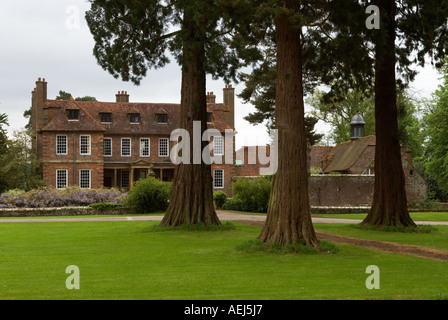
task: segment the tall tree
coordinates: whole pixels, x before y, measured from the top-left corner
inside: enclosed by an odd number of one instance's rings
[[[2,166],[3,167],[6,163],[6,156],[8,148],[8,139],[7,132],[5,126],[9,126],[7,114],[3,113],[1,114],[0,115],[0,166]],[[7,178],[5,175],[1,174],[0,177],[0,192],[1,192],[5,191],[8,187]]]
[[[438,70],[442,77],[442,82],[434,93],[430,103],[430,107],[424,118],[425,126],[425,130],[427,137],[427,145],[425,169],[427,176],[430,176],[433,181],[433,187],[436,196],[444,200],[448,199],[448,111],[448,59],[446,59],[445,65]]]
[[[31,130],[23,130],[19,131],[15,131],[12,135],[12,137],[8,142],[7,152],[1,155],[0,177],[5,177],[6,189],[19,189],[27,191],[36,188],[41,187],[45,185],[39,172],[40,164],[35,157],[31,145]]]
[[[421,2],[412,0],[399,2],[392,0],[378,0],[373,3],[378,6],[380,13],[380,29],[374,30],[373,41],[375,48],[375,110],[377,143],[375,157],[375,184],[373,202],[370,212],[362,223],[373,225],[415,226],[408,212],[404,175],[401,158],[399,138],[397,98],[397,84],[396,69],[411,80],[415,74],[409,67],[413,61],[408,58],[414,54],[415,61],[424,64],[426,55],[430,55],[432,59],[436,61],[442,58],[448,47],[447,32],[448,1],[429,1]],[[406,46],[402,47],[396,45],[397,36]]]
[[[268,208],[267,219],[259,237],[264,242],[285,244],[290,243],[295,243],[301,240],[310,247],[320,247],[312,223],[311,218],[308,189],[307,146],[305,127],[303,91],[302,29],[300,1],[285,0],[279,1],[275,10],[277,80],[276,89],[275,127],[278,131],[278,169],[272,180],[272,186]]]
[[[113,1],[97,0],[92,2],[91,10],[86,15],[87,21],[95,40],[94,54],[100,65],[116,77],[121,76],[123,80],[139,84],[149,69],[162,67],[169,62],[168,51],[174,55],[182,70],[181,93],[181,119],[180,128],[187,130],[193,138],[193,125],[196,120],[201,123],[201,137],[206,128],[206,74],[227,79],[236,79],[237,70],[242,63],[237,54],[238,49],[244,50],[232,45],[232,38],[235,34],[235,27],[242,25],[241,32],[248,26],[235,22],[250,15],[251,7],[241,5],[239,1],[212,2],[204,0],[187,0],[170,1],[154,0],[143,2],[135,0]],[[182,163],[176,166],[173,183],[173,189],[168,210],[162,222],[162,226],[200,223],[221,224],[213,207],[211,167],[202,161],[198,164],[193,164],[194,144],[190,143],[190,163]],[[202,149],[208,144],[201,141]]]
[[[410,217],[407,207],[407,201],[405,187],[405,180],[402,163],[398,133],[398,110],[396,100],[396,76],[395,72],[396,64],[395,56],[396,52],[395,45],[396,35],[395,22],[396,8],[394,0],[379,0],[378,4],[381,14],[381,29],[377,31],[380,35],[375,40],[375,108],[376,130],[375,177],[374,197],[372,207],[363,224],[416,226]]]

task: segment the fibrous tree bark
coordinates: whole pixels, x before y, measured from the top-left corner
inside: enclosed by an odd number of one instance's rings
[[[278,139],[278,168],[273,178],[266,222],[258,238],[265,242],[283,244],[296,243],[301,240],[307,245],[313,247],[318,247],[319,243],[312,224],[308,191],[307,145],[305,128],[302,73],[302,50],[300,25],[294,23],[292,17],[298,13],[299,1],[285,0],[283,4],[283,9],[277,18],[276,24],[277,58],[277,83],[275,116]]]
[[[362,223],[371,225],[404,226],[416,226],[409,214],[405,186],[405,179],[402,165],[401,150],[399,139],[396,93],[396,65],[395,48],[396,28],[395,23],[396,5],[394,0],[378,0],[377,4],[381,13],[381,28],[375,38],[375,112],[376,125],[375,174],[375,182],[373,202],[370,212]]]
[[[169,206],[161,224],[163,226],[178,226],[184,224],[197,224],[202,223],[219,225],[220,221],[216,213],[213,201],[211,166],[201,161],[198,165],[193,162],[194,152],[193,148],[194,143],[190,142],[190,164],[181,163],[176,166],[173,181],[173,188]],[[192,17],[184,16],[183,28],[187,39],[183,44],[182,65],[181,104],[181,120],[180,127],[190,133],[194,132],[193,125],[196,120],[201,122],[201,152],[209,142],[202,142],[203,131],[207,130],[206,117],[206,75],[204,67],[205,56],[204,41],[197,37],[197,25],[192,21]]]

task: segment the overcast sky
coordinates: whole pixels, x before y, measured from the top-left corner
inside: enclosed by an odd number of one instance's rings
[[[85,0],[1,0],[0,12],[0,113],[7,113],[9,122],[8,132],[23,128],[27,122],[22,115],[31,105],[31,93],[38,77],[45,78],[48,83],[48,99],[54,99],[60,90],[69,92],[75,97],[90,95],[96,97],[99,101],[114,102],[117,91],[127,91],[131,102],[154,102],[179,103],[181,78],[179,66],[174,62],[162,70],[150,71],[147,78],[138,86],[114,78],[98,65],[92,53],[94,43],[84,18],[85,11],[90,8],[90,4]],[[258,145],[268,143],[265,125],[253,126],[242,118],[255,109],[251,106],[243,104],[236,98],[235,125],[238,132],[236,143],[238,148],[243,145]],[[438,74],[429,66],[422,70],[412,87],[419,96],[429,97],[439,83]],[[226,84],[221,81],[214,81],[208,78],[207,91],[212,91],[217,95],[216,102],[222,102],[222,89]],[[233,84],[238,95],[243,88],[241,84]],[[317,129],[323,133],[327,128],[321,124]]]

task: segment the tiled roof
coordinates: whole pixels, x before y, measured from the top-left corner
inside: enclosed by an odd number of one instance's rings
[[[149,134],[170,135],[173,130],[179,128],[180,118],[180,104],[174,104],[152,103],[94,102],[76,101],[72,99],[70,100],[48,100],[44,103],[46,108],[55,110],[54,114],[42,131],[105,131],[105,134],[118,134],[122,135],[127,134]],[[210,128],[215,128],[222,132],[226,129],[231,129],[227,124],[225,120],[223,104],[208,104],[207,111],[212,113],[212,124],[207,125]],[[79,121],[69,121],[66,114],[68,109],[76,109],[80,110]],[[112,123],[101,123],[100,113],[112,113]],[[136,113],[140,114],[139,123],[130,123],[129,114]],[[157,114],[167,114],[167,123],[161,124],[157,122]]]
[[[45,107],[52,116],[50,120],[44,128],[42,128],[42,131],[60,131],[58,132],[69,131],[100,132],[105,130],[98,121],[77,102],[72,99],[70,100],[47,100],[45,103]],[[68,110],[79,110],[79,118],[75,121],[68,119],[67,114]]]
[[[311,153],[310,155],[311,159],[310,163],[310,167],[315,168],[321,168],[322,166],[322,160],[325,155],[335,147],[331,146],[312,146],[311,149]]]
[[[376,145],[376,136],[368,136],[357,140],[353,142],[349,141],[342,143],[336,146],[324,156],[324,163],[326,158],[329,162],[328,166],[324,170],[325,173],[336,172],[350,172],[350,169],[354,164],[359,157],[365,150],[369,145]]]

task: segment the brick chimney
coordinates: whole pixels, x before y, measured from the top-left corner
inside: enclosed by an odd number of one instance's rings
[[[212,104],[216,103],[216,94],[215,96],[213,92],[207,92],[206,99],[207,100],[207,104]]]
[[[32,93],[32,114],[31,118],[32,126],[33,131],[38,131],[46,125],[48,121],[48,115],[47,110],[44,110],[44,105],[47,100],[47,83],[44,78],[38,78],[38,81],[36,81],[36,85]]]
[[[231,86],[233,85],[226,85],[224,89],[223,90],[223,102],[228,111],[225,114],[225,119],[227,124],[232,128],[234,128],[234,117],[235,111],[234,113],[235,105],[235,89]]]
[[[129,103],[129,94],[128,96],[127,91],[118,91],[118,94],[116,94],[116,102],[119,103]]]
[[[37,78],[36,85],[32,92],[31,111],[31,120],[32,130],[34,135],[34,139],[32,141],[32,147],[34,151],[38,158],[40,158],[42,154],[42,150],[38,150],[38,142],[41,138],[40,130],[48,123],[49,118],[48,114],[48,110],[45,106],[45,102],[47,101],[47,83],[44,78]]]

